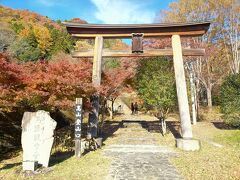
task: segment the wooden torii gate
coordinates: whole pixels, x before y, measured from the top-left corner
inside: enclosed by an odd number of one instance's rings
[[[92,81],[95,86],[100,85],[101,81],[102,63],[102,57],[139,57],[162,56],[173,56],[175,76],[176,82],[178,102],[181,124],[181,130],[182,138],[177,140],[177,147],[186,150],[195,150],[199,149],[199,141],[193,139],[189,108],[186,84],[183,61],[183,56],[202,56],[206,53],[204,49],[183,49],[181,46],[181,41],[180,37],[190,37],[201,36],[205,34],[209,28],[210,22],[192,23],[159,24],[92,24],[84,24],[64,22],[68,32],[74,37],[85,39],[95,39],[95,45],[93,50],[73,52],[72,57],[93,57],[93,68]],[[166,49],[144,50],[142,42],[143,37],[151,38],[162,37],[171,37],[172,41],[172,49]],[[116,51],[103,49],[103,39],[112,39],[116,38],[132,38],[132,51],[126,50]]]

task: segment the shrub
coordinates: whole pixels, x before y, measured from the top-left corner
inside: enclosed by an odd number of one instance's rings
[[[234,75],[230,75],[230,76],[226,78],[221,87],[221,94],[220,98],[221,104],[221,110],[224,114],[224,120],[227,124],[231,126],[240,128],[240,74],[236,74]]]

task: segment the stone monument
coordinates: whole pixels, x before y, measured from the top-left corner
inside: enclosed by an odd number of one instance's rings
[[[55,128],[56,128],[56,121],[51,118],[49,112],[43,111],[44,110],[40,110],[36,112],[25,112],[23,116],[22,123],[22,135],[21,139],[23,151],[23,170],[30,170],[35,171],[37,165],[41,165],[44,167],[48,167],[49,159],[52,146],[54,138],[53,136]]]

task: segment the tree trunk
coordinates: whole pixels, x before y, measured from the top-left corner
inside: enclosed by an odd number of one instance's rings
[[[196,63],[197,63],[196,66],[197,71],[195,71],[196,83],[196,87],[195,85],[196,89],[195,97],[196,101],[196,112],[197,120],[199,120],[199,111],[200,103],[199,105],[200,100],[199,95],[201,89],[200,88],[200,76],[199,78],[201,70],[200,67],[200,62],[201,64],[200,60],[197,60]]]
[[[195,93],[196,89],[193,76],[192,67],[190,67],[189,71],[190,81],[191,94],[192,110],[192,121],[193,125],[196,125],[196,101],[195,96],[196,98]],[[191,66],[193,65],[189,65]]]
[[[107,109],[110,116],[110,119],[113,119],[113,104],[114,104],[112,100],[108,100],[107,103]],[[112,102],[109,102],[110,101]]]
[[[110,119],[113,120],[113,112],[111,108],[109,112],[110,114]]]
[[[88,137],[93,137],[94,137],[94,138],[98,136],[98,124],[99,108],[99,95],[92,95],[90,98],[91,106],[92,104],[92,109],[90,113],[89,112],[88,127],[88,133],[87,131]]]
[[[107,100],[103,99],[101,109],[101,122],[99,128],[99,135],[103,134],[102,133],[102,129],[104,125],[105,116],[106,106],[106,101]]]
[[[207,88],[207,99],[208,107],[211,108],[212,108],[212,95],[211,88]]]
[[[111,103],[112,116],[112,120],[113,119],[114,109],[114,100],[112,100]]]

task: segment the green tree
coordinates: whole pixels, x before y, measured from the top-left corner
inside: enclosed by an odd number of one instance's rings
[[[47,29],[48,28],[51,35],[52,41],[53,39],[52,44],[50,48],[49,55],[50,56],[55,55],[57,53],[61,51],[69,54],[73,48],[74,41],[66,30],[60,29],[56,29],[56,28],[52,26],[46,25]]]
[[[143,59],[140,61],[140,65],[137,73],[136,80],[136,85],[138,92],[140,96],[144,101],[147,106],[151,108],[156,108],[159,110],[163,111],[165,113],[172,109],[176,106],[176,92],[173,67],[172,62],[173,61],[169,61],[167,58],[161,57],[162,58],[158,57],[154,58],[148,59]]]
[[[221,87],[221,94],[220,98],[221,104],[221,110],[224,114],[223,118],[226,123],[232,126],[240,128],[240,74],[235,74],[237,75],[231,75],[228,77],[226,79],[223,83]]]

